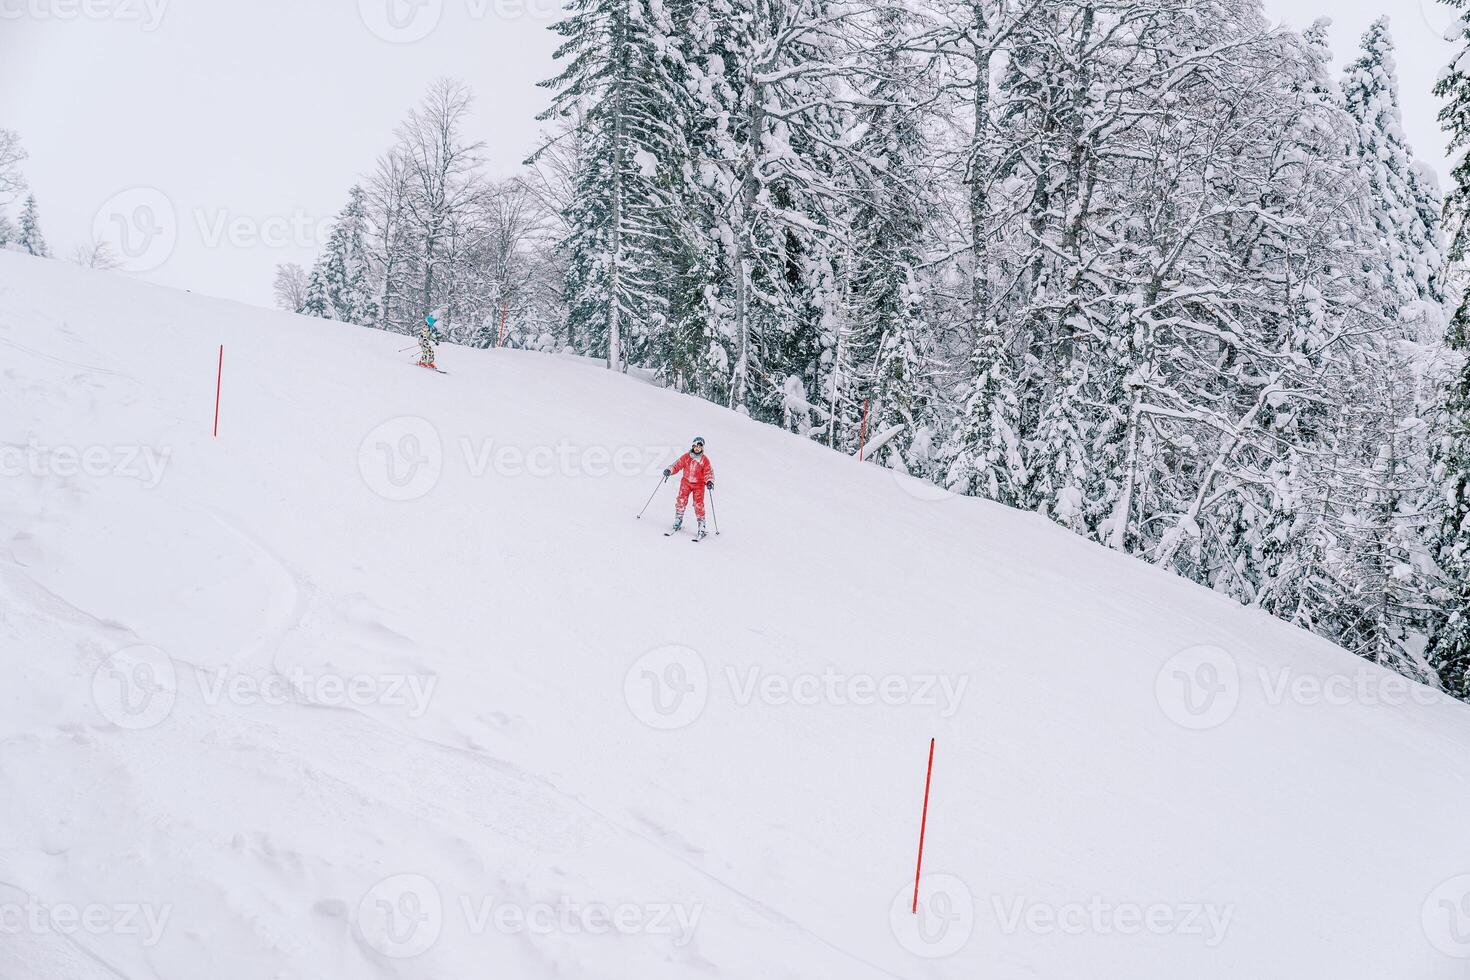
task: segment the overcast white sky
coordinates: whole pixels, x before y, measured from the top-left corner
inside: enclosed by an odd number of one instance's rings
[[[311,262],[321,226],[343,205],[347,188],[389,143],[391,130],[437,76],[450,75],[469,81],[479,99],[470,135],[486,141],[493,171],[511,174],[535,143],[546,94],[534,84],[552,73],[554,0],[0,0],[0,127],[18,130],[31,156],[25,170],[41,210],[43,229],[60,255],[100,234],[124,245],[130,270],[150,280],[269,306],[272,269],[282,261]],[[1266,0],[1269,15],[1299,28],[1322,14],[1334,18],[1333,45],[1339,64],[1353,56],[1359,36],[1377,15],[1392,15],[1407,133],[1418,156],[1443,174],[1447,168],[1431,85],[1453,48],[1442,36],[1452,14],[1434,0]]]

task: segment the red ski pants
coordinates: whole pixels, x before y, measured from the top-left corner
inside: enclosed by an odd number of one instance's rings
[[[689,499],[692,493],[697,519],[703,520],[705,516],[705,487],[703,483],[693,484],[681,480],[676,501],[676,513],[680,515],[684,514]]]

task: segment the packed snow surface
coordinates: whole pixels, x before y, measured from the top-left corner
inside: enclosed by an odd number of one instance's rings
[[[569,357],[441,347],[442,375],[416,368],[405,336],[269,312],[8,253],[0,256],[0,978],[842,978],[1306,978],[1463,978],[1470,967],[1470,713],[1307,634],[1028,515],[942,492],[711,405]],[[667,538],[673,483],[634,516],[694,434],[708,439],[721,535]],[[930,738],[936,744],[917,914],[910,911]],[[219,436],[212,435],[220,345],[224,348]]]

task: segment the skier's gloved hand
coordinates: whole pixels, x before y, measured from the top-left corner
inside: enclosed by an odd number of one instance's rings
[[[662,475],[666,478],[671,475],[671,469],[665,468]]]
[[[708,480],[706,483],[706,488],[712,490],[714,486],[713,480]]]

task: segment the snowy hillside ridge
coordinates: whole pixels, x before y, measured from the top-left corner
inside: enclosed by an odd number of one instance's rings
[[[0,788],[0,978],[204,977],[687,977],[1018,978],[1462,977],[1470,962],[1469,708],[1259,612],[1021,511],[944,492],[711,404],[565,356],[441,346],[442,375],[415,367],[400,335],[237,305],[15,254],[0,254]],[[707,440],[720,533],[691,548],[689,533],[667,538],[675,489],[660,474],[696,433]],[[916,910],[914,881],[930,739],[935,746]]]

